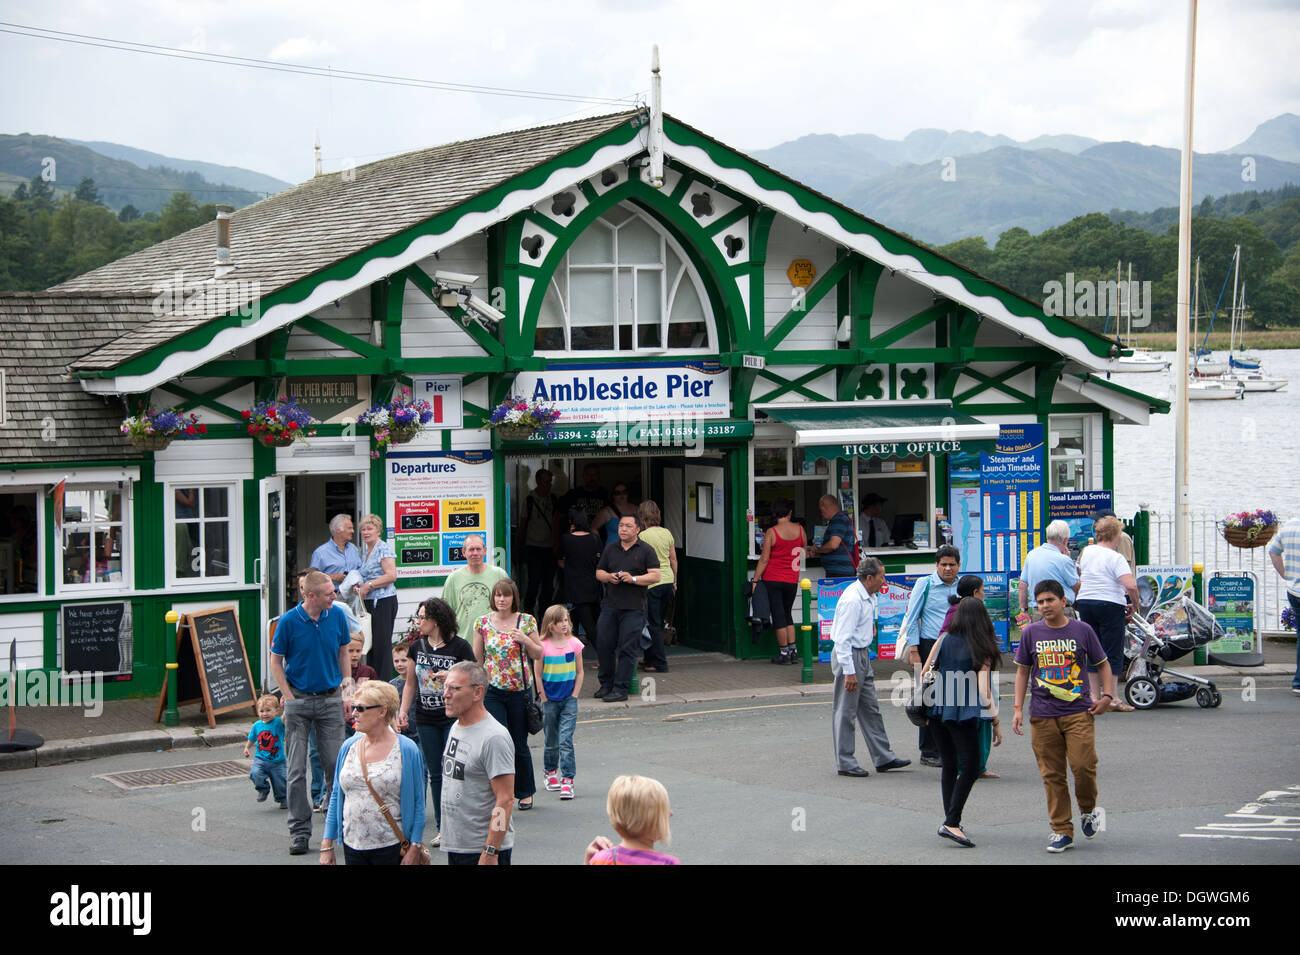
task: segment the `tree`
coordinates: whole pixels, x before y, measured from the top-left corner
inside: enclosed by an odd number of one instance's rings
[[[18,185],[14,192],[12,197],[15,201],[22,202],[26,201],[29,197],[27,185],[24,181]]]
[[[140,211],[130,203],[120,209],[118,216],[120,222],[129,223],[140,218]]]
[[[96,187],[93,178],[88,177],[84,177],[79,182],[74,192],[74,199],[91,204],[102,204]]]

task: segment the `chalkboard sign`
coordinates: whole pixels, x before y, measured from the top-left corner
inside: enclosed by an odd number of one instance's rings
[[[201,701],[210,726],[215,726],[215,714],[242,707],[255,707],[257,695],[234,606],[229,606],[182,615],[177,632],[178,706]],[[164,679],[156,719],[160,721],[165,704],[169,676]]]
[[[100,673],[107,678],[130,679],[131,670],[132,622],[128,604],[124,601],[99,604],[65,604],[62,608],[63,670],[67,672]]]

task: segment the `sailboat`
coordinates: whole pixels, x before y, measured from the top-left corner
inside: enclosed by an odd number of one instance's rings
[[[1152,372],[1168,370],[1170,362],[1162,358],[1157,354],[1136,346],[1132,336],[1132,309],[1131,305],[1132,275],[1132,263],[1129,262],[1128,281],[1126,285],[1119,282],[1119,272],[1120,266],[1117,262],[1117,286],[1124,289],[1127,318],[1126,335],[1119,340],[1123,348],[1132,350],[1132,354],[1119,357],[1118,362],[1125,371],[1138,372]],[[1151,303],[1147,303],[1148,310]]]
[[[1269,376],[1263,371],[1259,356],[1243,351],[1244,328],[1246,309],[1245,299],[1246,283],[1241,281],[1239,297],[1237,283],[1240,262],[1241,248],[1239,244],[1235,249],[1233,280],[1234,284],[1228,361],[1230,370],[1228,376],[1241,383],[1246,392],[1270,392],[1282,390],[1289,384],[1288,379]]]
[[[1186,383],[1188,400],[1230,400],[1244,398],[1245,386],[1225,374],[1228,369],[1227,363],[1214,359],[1203,349],[1198,348]],[[1192,317],[1194,326],[1193,341],[1198,334],[1199,270],[1199,256],[1196,261],[1196,269],[1192,308]]]

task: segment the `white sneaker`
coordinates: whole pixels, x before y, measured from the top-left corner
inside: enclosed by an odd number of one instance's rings
[[[560,790],[560,798],[563,800],[570,800],[574,798],[574,784],[572,779],[566,777],[561,781]]]
[[[560,778],[557,771],[546,771],[546,777],[545,790],[553,792],[561,790]]]

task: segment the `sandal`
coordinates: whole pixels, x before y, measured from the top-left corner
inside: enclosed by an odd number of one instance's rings
[[[1002,777],[997,773],[986,769],[978,778],[981,779],[998,779]]]
[[[533,797],[526,797],[524,799],[520,799],[518,803],[518,809],[521,811],[527,811],[533,808]],[[525,799],[528,801],[525,803]]]
[[[1122,712],[1127,713],[1136,711],[1134,707],[1126,702],[1120,701],[1114,701],[1110,707],[1110,711],[1115,712]]]

